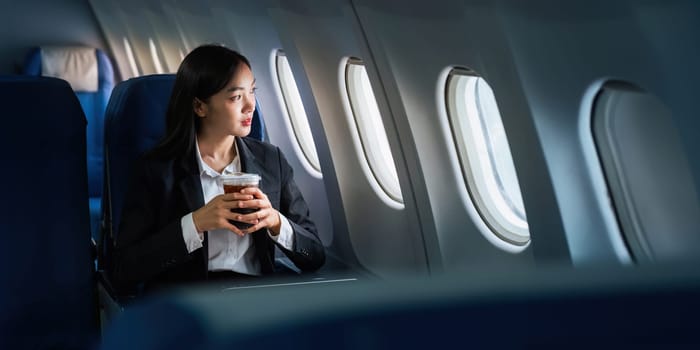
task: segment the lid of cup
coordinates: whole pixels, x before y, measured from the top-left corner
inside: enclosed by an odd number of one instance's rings
[[[236,172],[236,173],[225,175],[220,176],[221,182],[232,183],[258,183],[261,178],[258,174],[252,174],[248,173]]]

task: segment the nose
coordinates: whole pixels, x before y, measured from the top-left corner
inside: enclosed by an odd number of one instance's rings
[[[243,112],[246,113],[251,113],[255,110],[256,100],[254,95],[253,94],[249,94],[243,98],[245,103],[243,108]]]

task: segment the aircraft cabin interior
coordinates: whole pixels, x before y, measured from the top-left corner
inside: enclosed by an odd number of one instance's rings
[[[0,349],[62,349],[285,348],[300,349],[632,347],[675,349],[697,348],[700,306],[700,127],[697,83],[700,79],[700,2],[689,0],[402,0],[60,0],[0,1],[0,80],[2,183],[6,186],[0,204]],[[255,190],[230,193],[220,183],[242,172],[256,174]],[[224,145],[225,162],[217,169],[208,157],[214,145]],[[219,222],[204,230],[204,212],[216,206]],[[240,225],[229,219],[249,202],[255,207],[236,216]]]

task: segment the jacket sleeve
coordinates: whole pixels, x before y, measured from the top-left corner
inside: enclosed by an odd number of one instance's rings
[[[280,211],[289,221],[293,230],[293,250],[288,250],[278,245],[282,251],[297,267],[303,271],[313,271],[319,269],[325,262],[325,254],[323,245],[318,236],[316,226],[310,218],[309,209],[302,195],[293,179],[293,170],[280,150],[277,148],[280,164],[281,182],[280,205]]]
[[[130,182],[125,200],[116,240],[115,259],[114,269],[112,274],[113,282],[118,289],[130,288],[140,283],[147,282],[160,273],[191,258],[188,253],[182,235],[182,230],[179,217],[174,219],[164,225],[158,223],[158,215],[157,208],[164,204],[165,198],[158,193],[166,190],[161,186],[157,186],[150,172],[148,162],[141,160],[136,166]]]

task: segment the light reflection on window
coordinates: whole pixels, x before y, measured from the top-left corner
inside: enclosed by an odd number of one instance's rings
[[[498,237],[512,244],[521,245],[527,244],[530,238],[525,210],[509,146],[493,90],[485,80],[468,70],[453,70],[447,82],[447,108],[451,127],[469,193],[482,218]]]
[[[140,74],[134,55],[131,45],[129,41],[126,37],[123,37],[123,42],[130,67],[131,71],[131,75],[132,77],[136,77],[140,75]]]
[[[149,41],[149,46],[150,52],[154,65],[154,66],[156,73],[160,74],[164,73],[164,70],[162,66],[160,58],[158,54],[157,49],[154,42],[152,38],[149,38],[148,43]]]
[[[294,134],[296,140],[303,154],[302,158],[306,160],[313,170],[320,175],[321,168],[307,115],[305,111],[299,91],[288,61],[284,53],[279,52],[276,56],[276,62],[277,74],[282,94]]]
[[[397,204],[403,205],[401,190],[394,161],[384,126],[365,66],[360,59],[350,59],[346,67],[346,87],[354,119],[359,135],[364,153],[372,173],[386,195]]]

